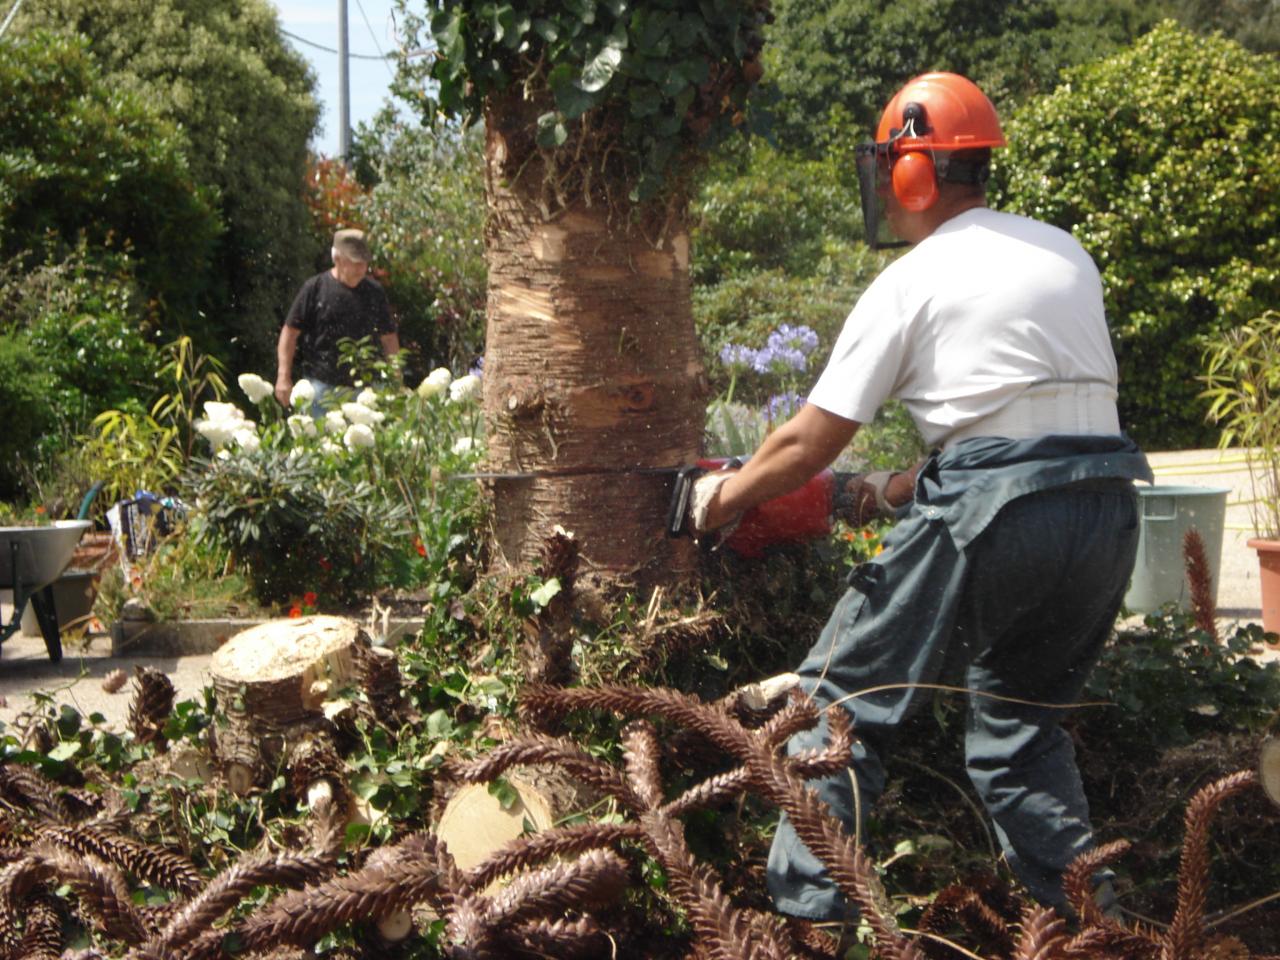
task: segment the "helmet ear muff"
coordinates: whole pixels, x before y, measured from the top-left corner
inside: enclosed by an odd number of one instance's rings
[[[938,188],[933,160],[928,152],[910,151],[902,154],[892,163],[891,180],[894,196],[903,209],[912,212],[919,212],[929,209],[938,198]]]

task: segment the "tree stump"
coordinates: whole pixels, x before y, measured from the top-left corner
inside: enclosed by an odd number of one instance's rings
[[[1259,770],[1260,781],[1268,797],[1276,806],[1280,808],[1280,739],[1269,739],[1264,742],[1260,755]]]
[[[271,621],[238,633],[212,656],[210,671],[224,723],[216,729],[217,757],[231,790],[243,795],[280,759],[286,743],[326,723],[320,705],[340,688],[357,680],[359,647],[369,643],[354,620],[330,616],[314,616]]]

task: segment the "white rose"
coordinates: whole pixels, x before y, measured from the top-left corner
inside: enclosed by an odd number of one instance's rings
[[[274,387],[260,376],[253,373],[245,373],[238,376],[238,384],[253,404],[259,404],[274,395]]]
[[[260,449],[260,440],[254,428],[249,427],[245,427],[235,431],[233,439],[245,452],[252,453]]]
[[[427,399],[440,393],[450,386],[452,375],[447,368],[442,367],[434,370],[418,385],[417,392],[420,397]]]
[[[241,422],[245,420],[244,414],[235,404],[215,401],[205,401],[204,406],[205,415],[208,419],[214,421],[222,421]]]
[[[343,437],[343,442],[349,450],[366,447],[372,447],[376,441],[372,430],[367,424],[353,423],[346,431]]]
[[[385,414],[370,408],[360,403],[347,402],[342,404],[341,409],[342,414],[351,424],[359,424],[371,427],[381,423],[385,418]]]
[[[287,418],[287,427],[294,438],[317,436],[317,429],[315,421],[311,416],[303,414],[293,414]]]
[[[342,453],[343,449],[339,444],[335,442],[327,436],[322,442],[320,446],[321,452],[327,455],[333,455]]]
[[[296,382],[291,392],[290,399],[290,405],[295,408],[310,404],[314,401],[316,393],[314,385],[308,379],[303,379]]]
[[[376,391],[370,388],[365,388],[357,396],[356,402],[364,406],[371,408],[376,407],[379,397]]]
[[[345,432],[347,426],[347,422],[341,411],[334,410],[326,412],[324,426],[325,432],[329,434],[341,434]]]
[[[461,454],[470,452],[474,449],[475,443],[473,438],[469,436],[465,436],[457,439],[452,446],[452,452],[455,454]]]
[[[461,402],[472,398],[480,388],[481,382],[480,378],[472,374],[469,374],[451,382],[449,386],[450,402]]]
[[[215,455],[217,459],[222,460],[227,460],[231,458],[231,454],[229,450],[223,449],[219,449]]]

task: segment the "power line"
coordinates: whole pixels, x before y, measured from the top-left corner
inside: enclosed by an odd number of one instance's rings
[[[381,49],[368,17],[360,0],[356,0],[357,6],[365,23],[375,47],[381,55],[382,53]],[[390,77],[394,80],[394,73],[388,63],[386,66]]]
[[[10,23],[13,19],[22,3],[22,0],[16,0],[0,27],[0,38],[5,33]]]
[[[304,38],[281,28],[282,34],[298,42],[330,54],[337,55],[339,51]],[[372,55],[353,53],[348,53],[349,58],[384,61],[394,59],[395,55]]]

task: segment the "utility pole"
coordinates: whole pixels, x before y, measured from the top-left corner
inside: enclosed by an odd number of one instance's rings
[[[347,0],[338,0],[338,47],[339,153],[341,160],[348,161],[351,150],[350,105],[348,31]]]

